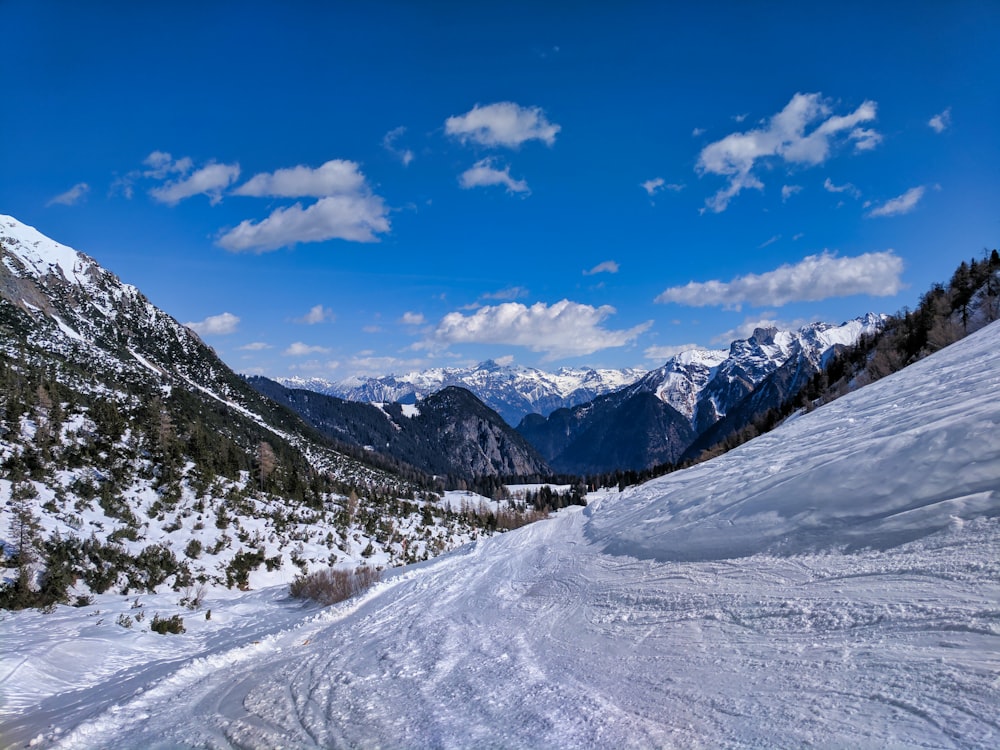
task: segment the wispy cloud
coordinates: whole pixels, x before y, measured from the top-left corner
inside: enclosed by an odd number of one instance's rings
[[[705,133],[707,129],[696,127],[691,132],[692,137],[699,137]]]
[[[400,317],[400,322],[405,325],[416,326],[424,325],[426,322],[425,316],[421,313],[407,311]]]
[[[755,173],[754,168],[762,160],[777,159],[788,164],[813,166],[826,162],[838,137],[854,142],[857,151],[872,148],[880,137],[876,131],[859,128],[857,124],[875,119],[877,106],[874,101],[865,101],[853,112],[846,115],[832,115],[832,109],[819,93],[807,94],[797,93],[782,111],[772,116],[763,127],[729,135],[706,146],[700,153],[696,168],[700,175],[712,174],[728,177],[728,185],[706,201],[706,207],[714,212],[724,211],[732,199],[745,189],[763,189],[764,185]]]
[[[302,342],[293,342],[283,353],[284,356],[289,356],[296,357],[307,356],[313,354],[325,354],[330,352],[330,349],[326,347],[313,345],[308,345]]]
[[[238,347],[239,350],[244,351],[264,351],[273,348],[271,345],[265,342],[252,342],[245,345]]]
[[[623,346],[631,342],[652,325],[652,320],[625,330],[608,330],[601,324],[616,311],[612,306],[595,307],[565,300],[549,305],[539,302],[529,307],[520,303],[510,302],[494,306],[486,306],[467,316],[457,312],[449,313],[438,323],[431,340],[423,343],[423,348],[433,348],[445,345],[468,343],[495,344],[522,346],[536,352],[544,352],[546,360],[585,355],[605,349]]]
[[[221,201],[223,193],[239,176],[240,168],[238,164],[227,164],[212,163],[193,172],[186,177],[169,182],[160,187],[150,190],[150,195],[159,202],[174,205],[187,198],[202,194],[207,196],[213,205]]]
[[[831,252],[810,256],[795,264],[785,264],[774,270],[759,274],[748,274],[729,281],[690,282],[683,286],[668,288],[655,299],[658,303],[675,303],[695,307],[716,306],[739,310],[744,302],[756,307],[779,306],[798,301],[817,301],[830,298],[866,294],[876,296],[892,296],[902,289],[901,277],[903,262],[892,250],[842,258]]]
[[[388,132],[383,139],[382,144],[385,149],[399,159],[404,166],[408,166],[415,158],[413,151],[407,148],[400,148],[396,146],[397,140],[405,134],[407,128],[400,126]]]
[[[218,315],[210,316],[199,322],[189,322],[184,324],[185,326],[201,336],[208,335],[225,335],[234,333],[237,329],[240,321],[239,317],[228,312],[224,312]]]
[[[617,274],[620,269],[619,264],[613,260],[608,260],[600,263],[588,270],[583,271],[583,275],[593,275],[603,273]]]
[[[792,196],[802,191],[802,186],[798,185],[783,185],[781,192],[783,202],[788,200]]]
[[[90,190],[89,184],[82,182],[75,185],[65,192],[54,197],[47,202],[45,206],[60,205],[72,206],[83,200]]]
[[[762,249],[767,247],[777,242],[781,239],[782,235],[778,234],[771,237],[759,245],[757,249]]]
[[[685,185],[674,183],[666,183],[662,177],[657,177],[639,184],[647,193],[651,197],[663,190],[678,192],[684,189]]]
[[[944,111],[933,116],[928,122],[928,126],[932,128],[935,132],[939,134],[950,127],[951,123],[951,107],[947,107]]]
[[[880,206],[872,209],[865,215],[868,217],[888,217],[906,214],[912,211],[924,195],[925,189],[922,185],[908,190],[903,194],[886,202]]]
[[[485,187],[501,185],[506,187],[509,193],[531,193],[525,180],[516,180],[511,176],[509,165],[500,170],[494,166],[494,159],[488,158],[479,161],[460,176],[459,181],[462,188],[469,189],[476,187]]]
[[[540,107],[523,107],[510,101],[481,106],[477,105],[466,114],[446,118],[445,132],[463,142],[473,142],[483,146],[516,148],[529,140],[539,140],[551,147],[562,126],[550,122]]]
[[[481,299],[486,300],[512,300],[527,296],[530,292],[524,287],[518,286],[504,288],[493,292],[483,294]]]
[[[333,310],[322,305],[323,304],[319,304],[312,307],[304,316],[294,319],[296,323],[311,325],[334,321],[336,317]]]
[[[826,178],[823,185],[825,190],[832,193],[847,193],[856,199],[861,197],[861,191],[851,183],[846,183],[843,185],[835,185],[830,178]]]

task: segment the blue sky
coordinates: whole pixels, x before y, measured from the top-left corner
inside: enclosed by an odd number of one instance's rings
[[[1000,5],[990,2],[838,3],[513,3],[500,6],[469,3],[58,2],[2,1],[4,114],[0,122],[0,210],[92,256],[182,322],[191,324],[238,372],[331,377],[470,364],[489,358],[552,369],[562,366],[655,367],[681,346],[724,346],[764,320],[787,326],[899,310],[1000,236]]]

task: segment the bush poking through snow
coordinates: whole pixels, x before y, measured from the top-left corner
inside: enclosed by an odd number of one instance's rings
[[[305,575],[297,576],[290,585],[290,593],[292,597],[313,600],[325,606],[345,600],[365,591],[380,579],[380,570],[369,566],[360,566],[353,571],[332,568],[324,569]]]
[[[182,618],[176,614],[168,618],[162,618],[156,613],[150,625],[151,631],[163,634],[179,634],[185,632]]]

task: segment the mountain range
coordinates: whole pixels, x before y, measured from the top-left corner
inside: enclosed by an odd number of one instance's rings
[[[287,388],[311,390],[351,401],[370,403],[413,403],[449,386],[457,386],[467,389],[514,427],[529,413],[548,414],[557,409],[586,403],[603,394],[616,390],[633,382],[646,373],[640,368],[611,369],[561,368],[551,373],[534,368],[516,365],[501,365],[491,359],[469,368],[436,368],[397,375],[354,377],[341,381],[331,381],[318,378],[275,378]]]

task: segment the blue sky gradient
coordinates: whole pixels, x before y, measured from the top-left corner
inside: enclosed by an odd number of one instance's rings
[[[802,4],[798,3],[514,3],[496,6],[462,3],[81,3],[9,0],[0,4],[6,43],[2,71],[6,108],[0,123],[0,209],[91,255],[183,323],[191,323],[231,366],[242,372],[334,378],[472,363],[491,358],[538,366],[657,366],[680,346],[723,346],[764,320],[788,326],[897,310],[949,275],[959,261],[998,245],[1000,220],[1000,5],[995,2]]]

